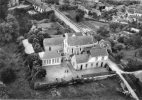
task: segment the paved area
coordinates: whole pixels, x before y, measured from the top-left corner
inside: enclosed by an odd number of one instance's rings
[[[58,82],[62,82],[60,81],[64,80],[68,81],[72,79],[73,75],[73,74],[67,66],[63,65],[57,65],[53,66],[49,66],[45,67],[45,68],[47,72],[47,74],[45,80],[42,82],[40,83],[46,84]]]
[[[67,63],[64,63],[60,65],[51,66],[43,67],[46,69],[47,75],[46,73],[46,77],[43,81],[39,82],[42,84],[46,84],[58,82],[62,82],[63,80],[68,81],[72,80],[74,77],[74,79],[78,77],[81,77],[82,75],[95,74],[106,72],[108,72],[107,69],[103,68],[97,68],[78,71],[74,70],[72,66],[69,62],[65,62]]]

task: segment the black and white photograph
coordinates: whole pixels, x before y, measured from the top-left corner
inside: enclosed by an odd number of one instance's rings
[[[44,100],[142,100],[142,0],[0,0],[0,100],[5,100],[12,99],[18,100],[23,99]]]

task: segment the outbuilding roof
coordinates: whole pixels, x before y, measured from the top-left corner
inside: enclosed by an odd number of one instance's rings
[[[61,54],[56,51],[45,51],[45,52],[42,59],[49,59],[62,57]]]
[[[95,57],[104,56],[108,56],[108,54],[107,49],[99,47],[93,47],[90,51],[91,57]]]

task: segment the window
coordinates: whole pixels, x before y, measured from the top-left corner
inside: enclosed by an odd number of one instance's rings
[[[101,64],[101,67],[103,67],[103,61]]]
[[[48,60],[46,60],[46,64],[48,64]]]
[[[83,66],[82,64],[80,70],[82,70]]]
[[[98,61],[96,64],[96,67],[98,67]]]
[[[56,57],[55,59],[55,64],[56,62]]]
[[[56,59],[58,64],[59,61],[59,58]]]
[[[43,60],[43,64],[46,64],[46,60]]]
[[[49,64],[51,64],[51,60],[49,60]]]
[[[52,59],[52,63],[54,63],[54,59]]]
[[[92,68],[93,67],[93,63],[91,63]]]
[[[104,57],[102,57],[102,60],[104,60]]]
[[[86,70],[87,68],[87,63],[86,65]]]

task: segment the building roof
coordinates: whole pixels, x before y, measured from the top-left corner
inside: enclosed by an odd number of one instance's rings
[[[58,37],[54,38],[47,38],[43,40],[44,47],[49,46],[53,46],[62,45],[63,43],[64,38],[62,37]]]
[[[92,57],[107,56],[108,54],[107,49],[103,48],[102,48],[98,46],[99,47],[94,47],[90,50],[91,56]]]
[[[45,51],[45,53],[43,55],[42,59],[49,59],[61,57],[63,56],[59,55],[61,54],[56,51]]]
[[[82,54],[78,55],[75,55],[76,61],[77,64],[81,63],[85,63],[88,62],[89,58],[89,55],[87,54]]]
[[[67,41],[70,46],[79,46],[83,45],[92,44],[94,43],[93,38],[92,36],[76,36],[72,37],[68,37]]]
[[[128,11],[129,13],[134,14],[135,10],[133,8],[129,8]]]

